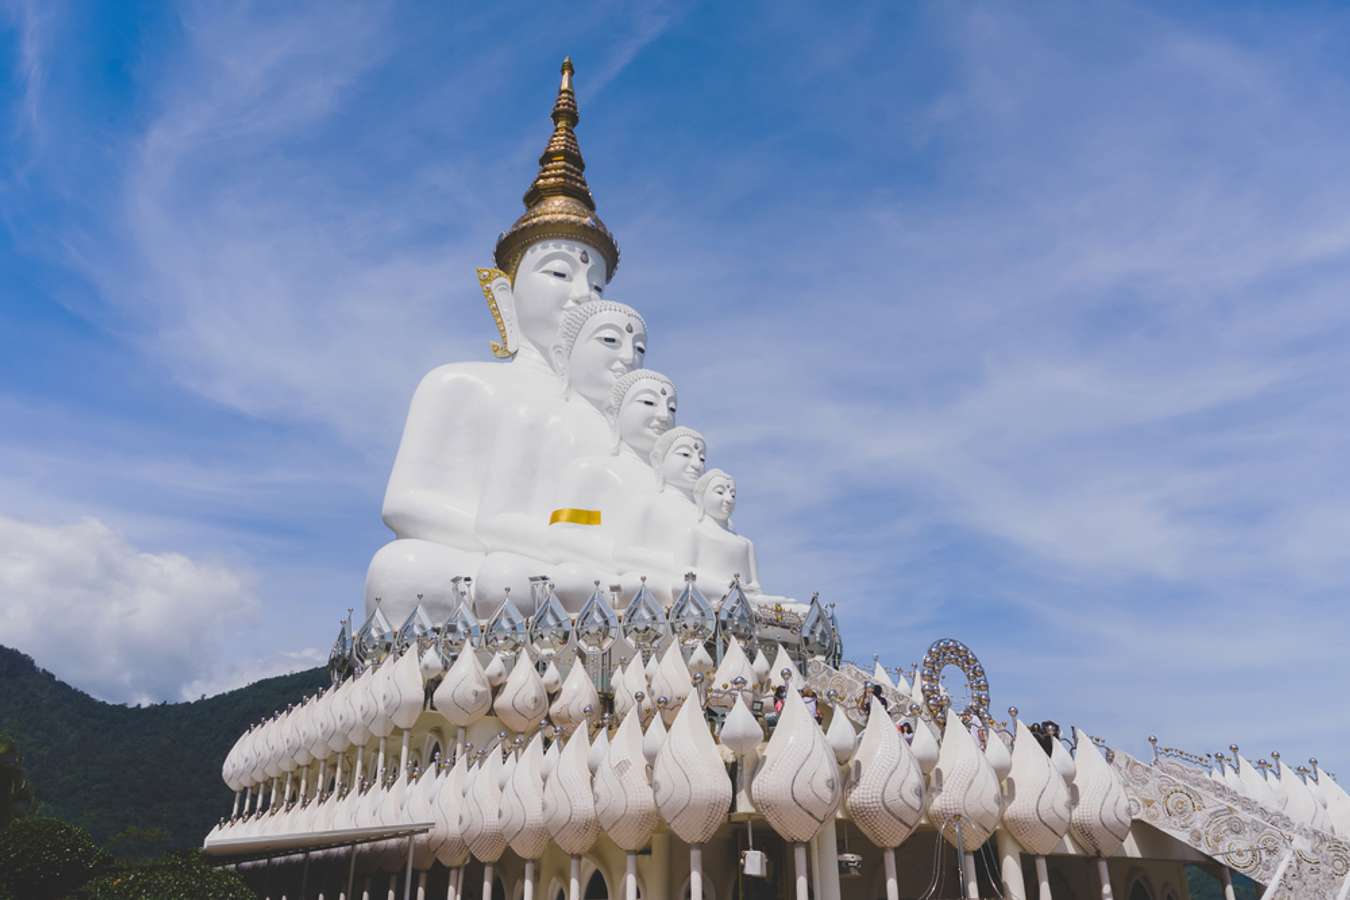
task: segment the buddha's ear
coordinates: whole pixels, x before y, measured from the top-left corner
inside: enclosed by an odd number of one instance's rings
[[[505,272],[495,268],[478,268],[477,272],[479,283],[500,336],[501,341],[490,341],[490,347],[495,357],[508,359],[514,357],[520,346],[521,338],[516,312],[514,297],[510,281]]]

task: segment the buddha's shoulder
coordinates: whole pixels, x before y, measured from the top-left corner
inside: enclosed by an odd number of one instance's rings
[[[433,369],[424,376],[419,384],[416,392],[418,396],[438,397],[477,394],[485,396],[494,396],[538,391],[548,384],[547,376],[535,371],[504,363],[480,361],[446,363]]]

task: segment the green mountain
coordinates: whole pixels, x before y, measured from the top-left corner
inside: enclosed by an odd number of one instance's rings
[[[219,777],[222,760],[240,734],[255,721],[327,685],[327,675],[322,668],[266,679],[240,689],[192,702],[133,707],[102,702],[58,680],[21,652],[0,645],[0,730],[14,737],[42,812],[84,826],[100,844],[121,842],[124,854],[150,855],[166,849],[196,847],[218,818],[229,813],[232,796]]]

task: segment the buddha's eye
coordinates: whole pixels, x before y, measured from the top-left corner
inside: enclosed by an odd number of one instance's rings
[[[636,352],[641,355],[645,355],[646,348],[644,343],[637,343],[635,347]]]
[[[617,338],[611,335],[605,335],[600,337],[599,339],[608,345],[613,346],[617,346],[618,342]]]
[[[547,270],[549,275],[550,274],[556,278],[561,279],[565,279],[568,277],[566,272],[555,269],[551,270]]]
[[[646,399],[639,402],[650,407],[654,407],[656,405],[654,401],[649,399]]]
[[[593,291],[598,295],[603,295],[604,287],[601,285],[592,285]]]

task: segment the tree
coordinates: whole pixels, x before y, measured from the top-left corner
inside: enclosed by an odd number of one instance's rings
[[[14,817],[32,811],[34,798],[32,791],[22,769],[22,762],[16,742],[7,734],[0,732],[0,830],[4,829]]]
[[[206,866],[198,852],[191,851],[164,857],[154,863],[121,868],[105,874],[90,882],[80,894],[90,900],[156,900],[160,898],[208,898],[212,900],[251,900],[256,896],[236,874]]]
[[[84,885],[95,873],[111,865],[111,858],[95,844],[85,830],[54,819],[41,817],[16,818],[0,835],[0,895],[6,890],[14,896],[32,900],[53,900],[64,897]]]

